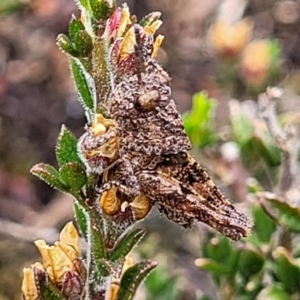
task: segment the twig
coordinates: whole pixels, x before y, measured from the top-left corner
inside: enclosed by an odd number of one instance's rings
[[[260,115],[265,122],[272,138],[275,144],[281,152],[282,161],[281,165],[281,169],[278,187],[278,192],[280,196],[285,196],[287,191],[291,190],[295,182],[296,175],[297,169],[297,152],[299,147],[299,143],[296,134],[296,130],[294,126],[289,126],[285,128],[285,130],[282,129],[278,122],[275,109],[276,101],[281,99],[283,92],[280,88],[274,87],[269,87],[265,93],[259,96],[258,105]]]

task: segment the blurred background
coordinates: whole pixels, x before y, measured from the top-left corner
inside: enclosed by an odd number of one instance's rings
[[[128,5],[132,14],[136,14],[138,19],[152,11],[162,11],[163,25],[158,32],[166,36],[157,59],[169,73],[172,79],[172,93],[180,111],[184,116],[186,129],[195,147],[193,153],[236,205],[250,215],[249,203],[257,201],[249,191],[249,179],[258,184],[262,190],[275,191],[280,165],[280,154],[270,139],[261,133],[266,131],[257,119],[257,97],[270,85],[282,86],[286,92],[277,106],[285,124],[299,124],[300,60],[300,1],[216,0],[127,0]],[[22,267],[40,259],[32,241],[43,237],[49,244],[57,239],[59,230],[73,215],[71,199],[55,191],[29,174],[29,169],[40,161],[56,165],[54,149],[61,124],[65,124],[78,137],[82,134],[85,122],[84,114],[77,100],[68,64],[68,58],[56,46],[56,36],[60,33],[66,33],[71,14],[79,15],[73,0],[2,0],[0,6],[0,300],[20,299]],[[202,246],[205,241],[216,242],[217,233],[212,233],[200,223],[192,231],[187,231],[161,217],[154,211],[139,226],[147,228],[148,235],[139,248],[137,255],[157,260],[161,266],[147,282],[136,299],[168,299],[187,300],[200,299],[201,295],[207,295],[212,299],[238,299],[234,295],[222,296],[211,275],[194,264],[195,259],[202,256]],[[256,296],[248,299],[269,299]]]

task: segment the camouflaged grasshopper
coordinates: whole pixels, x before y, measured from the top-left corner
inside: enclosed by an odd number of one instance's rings
[[[102,174],[98,192],[102,194],[112,190],[116,191],[113,204],[119,203],[116,207],[122,210],[122,203],[132,203],[142,195],[143,203],[142,216],[146,215],[150,209],[151,205],[156,205],[161,213],[165,214],[169,219],[185,227],[191,227],[194,221],[204,222],[224,235],[234,240],[247,236],[251,233],[252,223],[244,214],[236,210],[213,182],[204,170],[188,153],[191,148],[191,144],[184,130],[183,123],[171,94],[170,79],[167,73],[151,56],[153,49],[153,36],[149,34],[141,27],[135,24],[130,31],[135,36],[135,46],[127,67],[131,72],[124,74],[112,90],[106,108],[110,116],[116,123],[113,138],[110,129],[97,136],[89,129],[86,134],[90,139],[82,138],[80,146],[81,153],[91,170]],[[88,158],[88,154],[93,153],[98,157],[98,161],[103,162],[103,153],[99,150],[105,148],[114,138],[116,141],[114,149],[118,156],[112,156],[106,166],[101,166]]]

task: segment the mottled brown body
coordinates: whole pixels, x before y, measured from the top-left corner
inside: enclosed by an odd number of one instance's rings
[[[147,156],[157,156],[173,154],[191,149],[191,144],[184,130],[183,124],[174,101],[171,97],[171,91],[168,74],[161,69],[157,69],[149,67],[148,72],[142,74],[140,83],[137,76],[124,77],[121,83],[118,84],[112,92],[108,106],[108,110],[110,114],[117,122],[121,130],[120,147],[120,151],[121,155],[137,153],[138,157],[143,154]]]
[[[151,60],[142,67],[133,65],[129,66],[136,72],[123,75],[119,83],[114,86],[106,106],[111,118],[117,122],[119,130],[113,131],[118,134],[118,157],[104,171],[100,178],[99,185],[99,194],[106,197],[110,192],[110,196],[105,199],[101,199],[103,212],[105,209],[105,201],[107,201],[107,211],[114,211],[116,202],[119,213],[123,204],[132,203],[137,199],[143,216],[147,214],[150,208],[150,202],[154,205],[171,220],[185,227],[191,227],[195,220],[203,222],[214,228],[224,235],[234,240],[247,236],[251,233],[252,223],[244,214],[236,210],[230,202],[215,185],[203,168],[186,152],[191,149],[191,144],[184,130],[183,123],[171,95],[170,79],[168,75],[155,61]],[[94,152],[89,148],[85,154],[94,153],[104,145],[100,147],[101,142],[111,143],[110,130],[108,130],[98,137],[92,132],[96,140],[92,144],[98,145]],[[138,64],[148,59],[147,57],[140,57],[134,61]],[[147,51],[138,50],[135,55],[146,55]],[[139,27],[134,27],[137,35]],[[118,212],[113,218],[121,216]],[[151,48],[147,43],[147,49]],[[140,49],[141,45],[135,49]]]
[[[173,157],[170,163],[170,160],[165,160],[159,164],[154,172],[141,172],[138,177],[142,189],[158,208],[163,213],[170,219],[185,227],[189,227],[193,224],[194,220],[203,222],[216,229],[224,235],[234,240],[238,240],[241,238],[250,234],[252,226],[252,222],[242,213],[236,210],[234,206],[229,202],[200,165],[190,156],[186,153],[180,153],[179,164]],[[182,161],[184,154],[186,155],[186,161]]]
[[[236,209],[215,185],[203,168],[186,152],[192,147],[184,129],[183,124],[174,102],[171,98],[171,93],[168,74],[160,68],[154,68],[148,67],[148,73],[141,74],[142,84],[136,76],[125,77],[112,93],[109,105],[109,111],[112,117],[118,122],[121,134],[119,146],[120,155],[126,158],[131,164],[140,186],[141,190],[158,208],[163,213],[171,220],[185,227],[191,227],[195,220],[203,222],[214,228],[231,239],[236,240],[249,235],[251,231],[252,224],[247,217]],[[152,105],[147,105],[145,98]]]

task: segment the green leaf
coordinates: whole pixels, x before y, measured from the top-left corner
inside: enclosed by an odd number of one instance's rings
[[[229,274],[230,272],[230,268],[226,265],[219,263],[211,259],[205,258],[197,258],[195,262],[196,266],[197,266],[203,270],[209,271],[215,275],[222,275]]]
[[[89,55],[91,52],[93,48],[93,43],[92,39],[88,33],[84,30],[80,30],[75,36],[74,39],[74,43],[76,47],[76,48],[80,54],[81,57],[85,57]]]
[[[225,273],[229,276],[233,276],[237,271],[237,267],[239,259],[240,251],[239,249],[234,249],[230,243],[228,239],[222,238],[214,238],[207,242],[207,244],[203,248],[203,254],[208,260],[203,259],[196,260],[196,264],[200,264],[201,269],[203,263],[203,268],[207,268],[211,271],[216,272],[215,275],[220,275]]]
[[[293,251],[294,256],[298,261],[300,258],[300,246],[298,243],[296,246],[295,244],[295,249]],[[299,265],[300,267],[300,264]]]
[[[286,293],[283,289],[281,284],[276,283],[271,284],[273,285],[269,285],[264,289],[260,292],[256,299],[257,300],[291,300],[291,299],[290,295]]]
[[[216,238],[212,238],[208,244],[203,247],[203,255],[217,263],[217,265],[210,265],[206,267],[212,267],[212,268],[216,267],[218,269],[220,265],[226,266],[226,273],[230,274],[233,276],[236,272],[239,259],[240,251],[233,248],[228,239],[222,238],[220,239]],[[198,262],[206,264],[208,262],[199,260]]]
[[[87,177],[84,169],[82,165],[74,162],[68,162],[70,163],[66,163],[61,166],[59,172],[62,180],[67,183],[67,184],[70,188],[72,192],[76,192],[80,190],[86,183],[87,181]]]
[[[215,104],[214,100],[209,98],[205,92],[194,94],[193,99],[193,106],[190,112],[183,115],[183,120],[185,129],[191,140],[193,144],[197,145],[199,147],[203,147],[216,141],[217,137],[212,129],[212,124],[211,126]]]
[[[149,295],[149,299],[164,299],[173,300],[178,299],[179,293],[179,289],[177,284],[178,280],[178,277],[174,275],[170,275],[169,271],[165,268],[160,265],[153,270],[145,280],[145,286],[147,289],[147,295]]]
[[[65,125],[62,125],[60,133],[57,141],[56,148],[56,158],[59,165],[61,166],[65,164],[70,162],[74,162],[83,165],[83,164],[78,154],[77,149],[77,140],[73,133],[66,128]]]
[[[264,191],[264,189],[260,182],[255,178],[253,177],[249,177],[246,183],[247,185],[247,190],[249,194],[256,194],[256,193]]]
[[[261,243],[269,243],[271,239],[272,235],[275,231],[276,229],[276,225],[274,221],[258,206],[254,206],[253,209],[253,215],[255,227],[254,226],[255,234]]]
[[[257,274],[262,268],[264,264],[264,258],[261,253],[254,249],[251,249],[250,245],[247,245],[246,248],[241,251],[238,267],[240,272],[243,276],[245,278],[245,282],[248,282],[249,278],[253,275]]]
[[[230,112],[231,119],[235,140],[236,141],[238,145],[242,146],[244,144],[249,142],[252,138],[254,130],[253,121],[246,114],[238,101],[234,100],[230,100],[230,108],[231,114]]]
[[[208,98],[208,97],[207,93],[203,92],[199,92],[201,93],[196,93],[193,97],[192,102],[193,100],[193,106],[192,110],[189,115],[190,119],[197,124],[206,122],[211,116],[211,111],[215,106],[215,101],[212,99]]]
[[[58,46],[62,51],[67,53],[71,55],[71,56],[78,57],[81,55],[74,45],[69,39],[66,35],[62,34],[59,34],[57,37],[56,42]]]
[[[114,267],[112,262],[104,258],[100,258],[95,264],[94,273],[93,275],[94,279],[98,281],[101,277],[106,277],[112,274],[114,274]]]
[[[46,285],[46,284],[40,287],[40,291],[42,296],[42,299],[50,300],[64,300],[66,299],[62,294],[53,284],[49,283],[49,284]]]
[[[84,30],[85,28],[80,19],[78,19],[74,16],[72,16],[72,18],[69,24],[69,35],[71,39],[72,40],[74,41],[76,36],[78,32]]]
[[[300,270],[295,259],[293,258],[291,253],[290,253],[283,247],[278,247],[278,248],[274,250],[273,255],[275,259],[276,263],[275,268],[276,266],[276,274],[279,280],[283,283],[284,287],[287,292],[292,293],[299,291],[300,281]]]
[[[277,40],[273,39],[274,40],[269,40],[269,51],[271,59],[271,61],[275,63],[275,64],[278,63],[278,58],[279,60],[282,50],[280,44]]]
[[[135,265],[127,269],[123,275],[120,283],[120,287],[117,295],[116,300],[129,300],[133,299],[135,293],[138,287],[142,281],[150,272],[152,270],[157,266],[157,263],[153,261],[148,260],[137,263],[136,265]]]
[[[91,225],[91,233],[90,231],[91,239],[91,252],[94,259],[94,261],[97,265],[97,261],[100,261],[100,259],[105,258],[107,258],[107,254],[104,239],[103,234],[100,229],[99,226],[99,224],[94,224],[96,223],[92,224]],[[101,269],[101,265],[100,267],[97,269]]]
[[[42,297],[42,299],[49,300],[64,300],[66,299],[62,294],[54,285],[49,282],[50,283],[46,284],[40,286],[40,290]]]
[[[32,174],[38,177],[52,187],[53,187],[61,191],[69,192],[69,188],[65,182],[63,182],[58,171],[52,166],[48,164],[40,163],[33,166],[30,171]]]
[[[152,12],[145,16],[144,16],[140,22],[140,24],[142,27],[149,26],[157,20],[160,19],[161,15],[161,12],[157,12],[159,11],[155,12]]]
[[[268,201],[271,205],[271,206],[277,210],[277,216],[276,214],[277,219],[281,225],[286,227],[291,231],[295,232],[300,233],[300,208],[298,207],[293,207],[287,203],[276,199],[268,199]]]
[[[112,10],[110,6],[109,7],[109,2],[106,0],[89,0],[91,11],[95,19],[99,21],[100,20],[107,20],[112,13]]]
[[[88,233],[89,215],[85,208],[80,204],[80,202],[75,199],[74,203],[74,207],[75,217],[79,228],[81,232],[85,239],[86,240],[88,240],[88,236],[87,238]]]
[[[2,0],[0,3],[0,16],[2,17],[5,15],[11,15],[15,12],[19,11],[24,7],[25,9],[26,5],[27,4],[19,0]]]
[[[116,261],[117,259],[125,257],[133,248],[135,246],[141,241],[145,234],[145,230],[143,229],[135,229],[120,240],[117,244],[115,248],[112,252],[110,256],[110,260],[112,261]]]
[[[89,0],[75,0],[75,1],[81,9],[83,8],[84,10],[89,11]]]
[[[216,238],[212,238],[203,248],[203,252],[204,256],[213,260],[217,262],[226,264],[227,259],[228,259],[231,254],[232,250],[232,247],[228,239],[222,238],[220,239]]]
[[[38,291],[41,294],[42,298],[40,299],[44,299],[46,300],[50,299],[57,300],[64,300],[65,298],[58,289],[49,279],[46,273],[46,272],[35,266],[33,266],[32,269],[34,276],[34,281],[36,281],[32,284],[35,284]]]
[[[94,117],[96,109],[96,93],[95,84],[93,79],[90,74],[86,71],[84,65],[79,59],[75,58],[71,58],[71,68],[74,78],[78,95],[79,101],[84,109],[88,122],[91,123]]]
[[[261,133],[261,136],[254,135],[252,139],[253,147],[255,150],[264,160],[270,167],[278,166],[280,163],[281,159],[280,155],[280,151],[278,149],[273,143],[269,134],[262,135]]]
[[[208,296],[204,295],[205,296],[201,296],[198,300],[210,300],[212,299]]]

